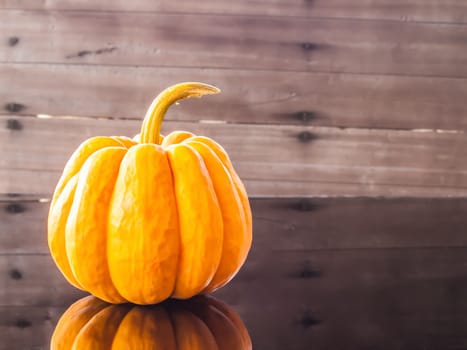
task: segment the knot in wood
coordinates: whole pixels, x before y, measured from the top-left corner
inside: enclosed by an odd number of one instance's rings
[[[307,329],[317,325],[321,323],[322,322],[313,317],[311,311],[308,310],[304,312],[300,319],[300,324],[302,327]]]
[[[314,44],[310,42],[303,42],[305,43],[301,43],[301,45],[300,45],[302,49],[306,51],[310,51],[316,49],[317,45]]]
[[[10,270],[9,274],[11,279],[15,280],[19,280],[22,279],[22,274],[19,270],[15,269],[11,269],[13,270]]]
[[[15,214],[21,213],[25,211],[25,207],[22,205],[18,203],[9,203],[5,208],[6,213]]]
[[[304,198],[300,200],[297,206],[297,208],[299,211],[306,212],[311,211],[313,210],[313,206],[311,200],[306,198]]]
[[[301,121],[306,122],[308,122],[315,118],[315,114],[313,112],[309,111],[303,111],[296,113],[296,118]]]
[[[313,134],[307,131],[302,131],[304,132],[300,132],[297,136],[298,140],[303,143],[309,143],[313,138]]]
[[[24,105],[19,103],[13,102],[5,104],[5,110],[9,111],[7,112],[12,112],[14,113],[22,111],[25,107]]]
[[[24,329],[24,328],[28,328],[32,326],[32,323],[29,321],[25,319],[18,319],[15,324],[17,328]]]
[[[8,45],[11,47],[16,46],[19,42],[19,38],[17,37],[10,37],[8,40]]]

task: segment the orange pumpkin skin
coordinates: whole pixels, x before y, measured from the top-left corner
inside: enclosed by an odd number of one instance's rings
[[[125,137],[94,137],[83,142],[70,158],[56,187],[50,207],[48,221],[48,241],[51,254],[59,269],[71,284],[111,303],[155,304],[171,297],[185,299],[198,294],[212,292],[230,281],[245,261],[252,242],[252,225],[251,212],[246,191],[223,148],[213,140],[182,131],[175,131],[164,138],[159,135],[160,125],[167,108],[178,99],[218,92],[216,88],[201,83],[184,83],[173,86],[161,93],[152,104],[144,120],[141,134],[132,139]]]
[[[252,346],[248,332],[239,316],[232,309],[222,302],[213,298],[201,296],[185,301],[170,301],[152,306],[118,305],[108,304],[92,296],[88,296],[74,303],[61,317],[57,324],[51,339],[51,350],[91,349],[98,350],[140,349],[193,350],[251,350]]]

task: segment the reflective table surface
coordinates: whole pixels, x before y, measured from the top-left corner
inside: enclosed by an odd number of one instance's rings
[[[76,349],[310,349],[467,349],[467,199],[324,199],[259,199],[252,202],[255,229],[254,244],[245,265],[233,281],[213,295],[184,301],[169,301],[158,305],[145,307],[130,305],[113,306],[102,302],[68,285],[57,271],[45,248],[35,253],[0,254],[0,293],[0,349],[71,349],[72,343]],[[33,211],[39,223],[47,209],[24,202],[25,211]],[[2,221],[18,228],[26,225],[20,215]]]

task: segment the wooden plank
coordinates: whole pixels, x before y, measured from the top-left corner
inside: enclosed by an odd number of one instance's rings
[[[12,200],[8,201],[0,202],[0,254],[48,254],[48,250],[46,234],[47,230],[47,219],[49,204],[48,202],[30,201],[21,201]]]
[[[245,182],[251,196],[274,196],[281,195],[298,196],[339,194],[344,195],[427,196],[465,196],[467,192],[467,162],[463,152],[467,145],[467,136],[461,133],[415,132],[411,131],[348,129],[313,127],[173,122],[168,121],[163,125],[164,132],[181,129],[214,138],[226,148],[239,174]],[[0,118],[0,123],[7,126],[0,130],[0,146],[2,150],[0,186],[0,193],[37,193],[49,198],[66,161],[75,148],[86,138],[95,135],[134,135],[141,125],[138,121],[85,119],[81,118],[63,119],[15,118]],[[16,128],[8,128],[14,124]]]
[[[247,0],[241,0],[234,2],[207,0],[202,2],[191,0],[180,2],[175,2],[168,0],[136,0],[131,2],[106,0],[102,1],[83,0],[70,2],[58,0],[1,0],[0,8],[21,9],[72,10],[119,11],[127,11],[193,13],[230,14],[253,15],[315,17],[381,19],[401,21],[459,22],[466,23],[467,4],[454,0],[398,0],[394,1],[388,0],[354,0],[351,5],[345,0],[319,0],[307,1],[295,0],[283,1],[273,0],[252,2]]]
[[[275,250],[308,250],[394,248],[462,247],[467,246],[465,231],[467,224],[467,200],[458,198],[431,199],[397,198],[393,199],[379,198],[272,198],[268,199],[255,199],[251,200],[254,222],[254,248]]]
[[[248,296],[241,291],[249,288],[260,295],[265,303],[274,302],[279,295],[286,295],[290,299],[298,301],[304,307],[317,309],[313,301],[320,300],[322,306],[328,308],[339,295],[346,294],[357,304],[365,300],[361,292],[370,289],[384,294],[385,289],[395,285],[407,287],[417,285],[441,284],[450,281],[467,287],[465,277],[467,269],[466,247],[449,248],[441,247],[430,248],[346,249],[311,250],[274,250],[259,244],[255,244],[244,266],[235,279],[230,288],[224,288],[214,293],[221,298],[226,297],[235,305]],[[411,230],[406,230],[405,234],[410,234]]]
[[[12,62],[141,66],[246,69],[351,73],[467,77],[467,67],[463,59],[467,52],[464,46],[458,44],[467,40],[467,26],[424,23],[400,23],[392,21],[365,21],[276,17],[227,16],[178,14],[119,13],[19,11],[0,11],[0,41],[11,42],[7,49],[0,51],[0,61]]]
[[[321,300],[323,307],[332,305],[333,299],[342,294],[350,293],[355,303],[364,301],[363,296],[357,296],[364,290],[373,288],[384,294],[384,289],[394,285],[407,286],[417,284],[426,286],[433,282],[437,285],[449,281],[466,284],[464,277],[467,269],[466,248],[432,248],[327,250],[321,251],[273,251],[256,246],[241,271],[229,286],[215,293],[221,298],[226,298],[236,305],[249,296],[244,290],[253,290],[262,297],[263,302],[273,303],[279,295],[286,295],[305,307],[313,307],[313,300]],[[13,306],[40,305],[61,306],[65,305],[85,294],[67,283],[48,255],[0,255],[0,275],[3,281],[0,296],[1,306]]]
[[[209,69],[83,66],[69,65],[0,64],[0,113],[9,115],[14,114],[34,115],[39,114],[136,118],[141,119],[152,100],[163,88],[182,81],[202,81],[214,84],[223,90],[222,94],[205,98],[201,101],[188,99],[168,112],[168,119],[185,120],[223,120],[231,122],[295,124],[304,125],[382,128],[467,130],[467,119],[458,117],[467,113],[467,107],[464,101],[467,91],[467,80],[463,79],[355,75]]]
[[[58,270],[51,257],[47,254],[39,255],[35,254],[23,255],[18,255],[0,255],[0,306],[51,305],[57,305],[61,306],[66,305],[84,295],[85,293],[73,287],[69,284]]]
[[[467,194],[463,188],[440,186],[442,187],[420,186],[416,186],[404,184],[372,184],[371,186],[366,183],[340,182],[326,182],[314,181],[312,182],[283,179],[271,181],[260,179],[248,179],[242,178],[248,190],[249,195],[253,197],[279,197],[314,196],[349,196],[353,197],[358,196],[384,196],[389,198],[406,197],[419,197],[423,198],[444,197],[455,197],[464,198]],[[47,198],[51,196],[54,187],[59,177],[58,172],[52,172],[20,169],[16,170],[0,169],[0,188],[7,193],[16,192],[32,193],[31,196]]]
[[[0,350],[20,349],[23,350],[27,349],[30,350],[49,349],[49,341],[56,324],[62,313],[66,310],[66,306],[54,307],[46,307],[48,306],[36,307],[32,306],[22,307],[0,306],[0,340]]]
[[[251,202],[254,224],[254,246],[269,251],[325,250],[334,249],[365,249],[459,247],[467,247],[467,236],[464,231],[467,224],[467,200],[458,198],[432,199],[399,198],[395,199],[367,198],[251,198]],[[49,203],[36,201],[2,201],[0,205],[0,254],[49,254],[46,239],[46,225]]]

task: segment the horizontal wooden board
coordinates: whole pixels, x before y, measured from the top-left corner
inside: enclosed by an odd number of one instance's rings
[[[49,204],[48,202],[12,200],[10,201],[0,201],[0,254],[48,254],[47,237],[46,239],[47,229],[47,219]]]
[[[400,21],[460,22],[466,23],[467,4],[454,0],[356,0],[349,4],[347,0],[315,0],[311,1],[293,0],[279,0],[256,1],[241,0],[233,2],[207,0],[202,2],[191,0],[180,2],[175,2],[168,0],[137,0],[130,2],[122,0],[115,1],[107,0],[101,1],[83,0],[77,1],[47,0],[1,0],[0,8],[7,9],[74,10],[119,11],[130,12],[134,11],[157,12],[196,13],[227,14],[314,17],[348,18],[371,19],[384,19]]]
[[[354,195],[463,196],[467,195],[467,160],[464,156],[464,150],[467,146],[467,136],[462,133],[447,133],[312,127],[174,122],[167,121],[163,128],[164,132],[181,129],[214,138],[226,148],[239,174],[244,181],[251,196]],[[78,145],[88,137],[96,135],[132,135],[138,132],[140,125],[139,121],[51,118],[53,119],[1,117],[0,146],[2,150],[0,186],[0,193],[34,193],[49,198],[67,159]]]
[[[458,198],[443,199],[383,198],[272,198],[268,199],[251,199],[254,222],[254,247],[258,247],[258,252],[264,247],[273,250],[309,250],[391,248],[463,247],[467,245],[467,236],[464,231],[467,224],[467,200]]]
[[[0,255],[0,305],[4,306],[17,305],[15,306],[28,305],[56,305],[63,306],[80,297],[85,295],[85,293],[71,286],[64,278],[57,268],[49,254],[39,254],[19,255]]]
[[[174,14],[122,13],[17,11],[0,11],[0,42],[4,42],[5,49],[0,50],[0,62],[14,62],[107,65],[247,69],[349,73],[467,77],[467,67],[464,60],[467,50],[463,44],[467,39],[467,25],[457,25],[414,23],[400,23],[392,21],[368,21],[249,16],[229,16]]]
[[[387,184],[369,185],[365,183],[341,182],[334,182],[330,181],[322,182],[313,181],[313,182],[280,179],[273,182],[267,180],[255,179],[250,180],[244,178],[243,181],[246,186],[251,197],[278,197],[303,196],[331,196],[335,197],[344,196],[349,196],[353,197],[358,196],[381,196],[390,198],[401,197],[414,197],[429,198],[438,197],[442,198],[449,197],[458,197],[463,198],[467,196],[467,192],[462,188],[456,187],[450,187],[415,186],[404,184],[392,185],[394,184]],[[15,192],[31,193],[30,196],[49,198],[59,177],[58,172],[52,172],[32,170],[25,170],[21,169],[12,171],[10,170],[0,169],[0,188],[8,193]]]
[[[202,81],[216,85],[224,91],[219,95],[206,97],[201,100],[189,100],[173,107],[168,114],[168,119],[185,120],[222,120],[231,122],[297,124],[302,125],[418,129],[467,130],[467,118],[458,118],[467,113],[467,105],[463,102],[467,92],[467,79],[353,75],[210,69],[84,66],[70,65],[1,64],[0,69],[0,113],[34,115],[39,114],[136,118],[141,120],[153,98],[166,87],[182,81]]]
[[[402,198],[393,199],[371,198],[250,198],[253,215],[254,238],[253,249],[260,253],[263,249],[269,251],[283,251],[361,249],[373,249],[459,247],[467,246],[467,236],[464,231],[467,224],[467,199],[424,199]],[[0,255],[27,254],[48,254],[46,235],[46,224],[49,202],[11,200],[0,202]],[[306,264],[297,266],[296,276],[306,272]]]
[[[314,300],[319,299],[323,308],[329,307],[338,296],[345,294],[356,303],[363,302],[364,298],[360,293],[366,290],[373,290],[384,294],[385,289],[395,285],[409,287],[417,284],[422,285],[449,283],[467,286],[467,266],[466,247],[450,248],[439,247],[431,248],[357,249],[301,250],[274,250],[260,244],[255,244],[244,266],[228,288],[224,288],[214,293],[221,298],[227,298],[235,305],[241,304],[249,294],[242,291],[250,288],[262,296],[261,300],[268,304],[274,302],[279,295],[285,295],[293,300],[299,301],[303,307],[319,310],[320,306],[314,304]],[[408,229],[405,234],[411,234]]]
[[[3,339],[0,343],[0,350],[9,350],[13,349],[24,350],[36,350],[49,349],[49,341],[58,320],[67,307],[63,306],[59,307],[49,306],[36,307],[30,306],[22,307],[0,306],[0,339]]]
[[[332,300],[340,294],[351,293],[354,300],[358,303],[358,293],[368,288],[376,288],[380,291],[395,284],[408,286],[415,283],[428,284],[432,281],[439,283],[450,281],[466,284],[467,267],[466,248],[429,248],[329,250],[319,251],[272,251],[265,247],[256,246],[249,256],[245,265],[229,286],[215,293],[222,298],[227,298],[235,305],[250,294],[243,292],[249,289],[261,294],[264,302],[273,302],[281,295],[286,295],[306,307],[312,307],[312,301],[318,298],[326,305],[332,304]],[[69,285],[58,270],[49,255],[34,255],[0,255],[0,275],[2,279],[2,287],[0,291],[1,306],[48,305],[64,306],[84,293]]]

